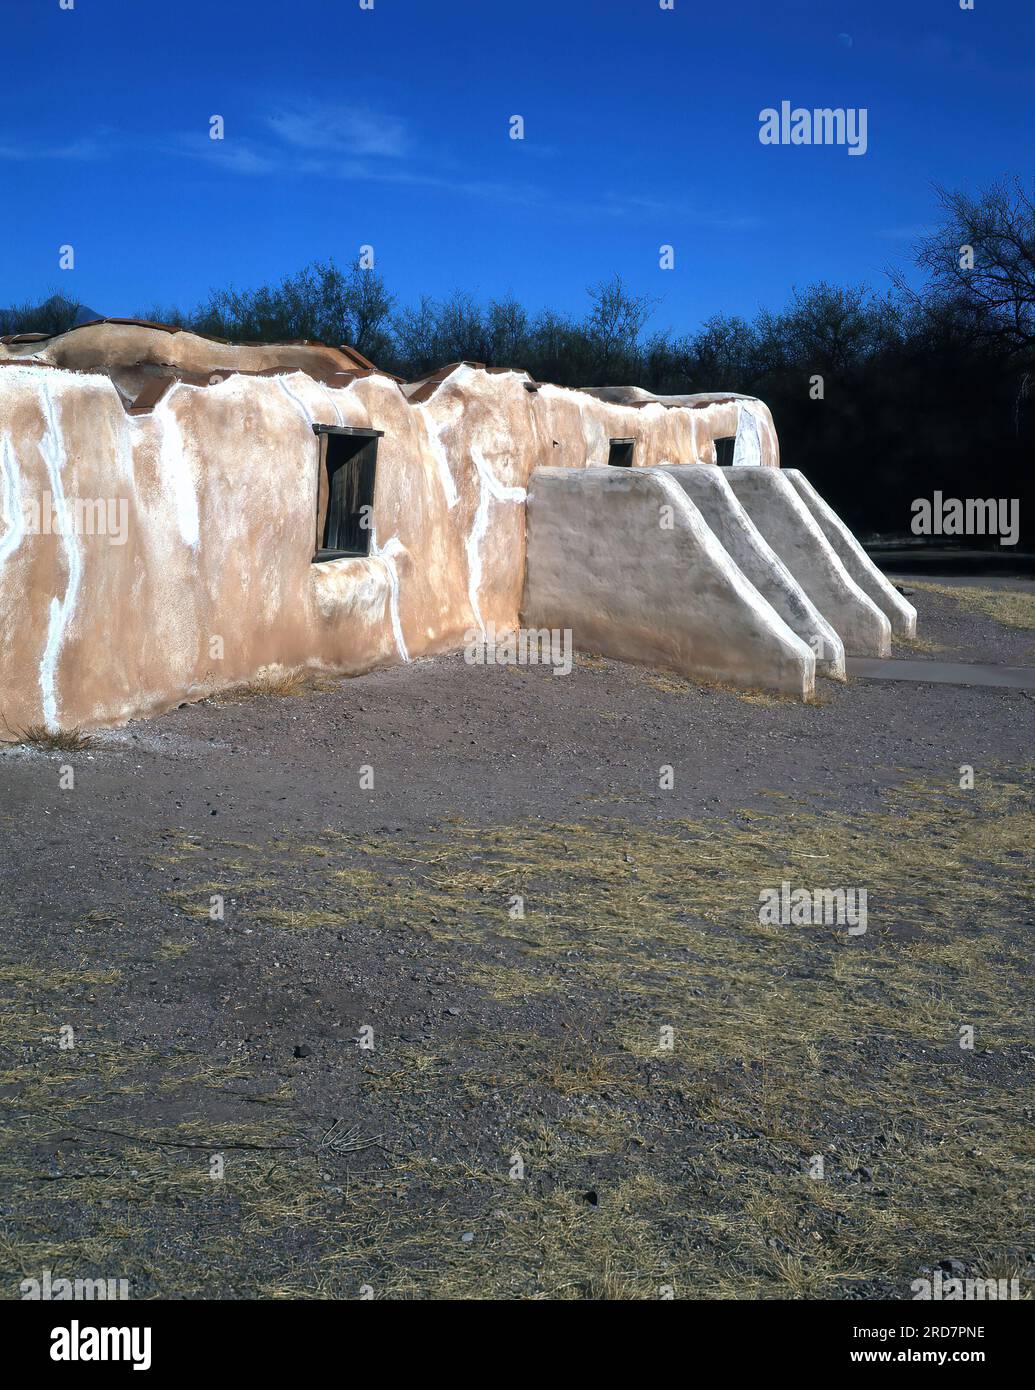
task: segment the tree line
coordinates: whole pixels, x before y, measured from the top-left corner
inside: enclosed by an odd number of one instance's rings
[[[907,533],[913,500],[939,490],[946,496],[1020,496],[1022,533],[1032,541],[1029,495],[1035,437],[1035,191],[1014,178],[976,194],[938,189],[939,224],[914,248],[923,283],[918,291],[894,271],[885,290],[820,282],[793,291],[782,310],[762,310],[752,319],[717,313],[690,334],[646,330],[657,304],[650,296],[632,294],[618,275],[589,288],[585,314],[531,313],[511,294],[481,302],[464,291],[401,306],[378,271],[317,261],[271,286],[217,289],[191,311],[154,305],[135,315],[242,342],[300,339],[352,344],[379,366],[412,381],[444,363],[462,360],[525,368],[537,379],[569,386],[634,384],[662,394],[727,390],[759,395],[773,409],[785,465],[801,468],[858,531]],[[0,313],[0,332],[59,332],[71,326],[81,306],[54,296]]]

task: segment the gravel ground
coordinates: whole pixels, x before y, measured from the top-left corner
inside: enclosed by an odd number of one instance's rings
[[[718,689],[588,656],[565,678],[537,669],[468,667],[458,656],[331,682],[295,697],[210,701],[104,734],[81,752],[0,751],[1,1103],[0,1293],[13,1298],[26,1276],[126,1277],[139,1296],[619,1298],[910,1297],[909,1283],[943,1261],[1028,1288],[1035,1248],[1024,1198],[1030,1181],[1030,693],[986,688],[825,682],[815,706]],[[904,579],[921,614],[920,640],[895,654],[1032,665],[1035,633]],[[867,889],[868,931],[759,923],[759,892],[787,880],[808,887]],[[960,766],[974,768],[974,789],[960,790]]]

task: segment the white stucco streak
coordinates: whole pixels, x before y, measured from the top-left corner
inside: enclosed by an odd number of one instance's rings
[[[471,531],[466,542],[468,562],[468,591],[471,608],[482,634],[486,631],[480,607],[479,594],[482,578],[481,545],[487,531],[490,501],[525,503],[527,495],[526,488],[505,485],[500,482],[480,448],[472,445],[470,455],[478,472],[480,489],[480,497]]]
[[[160,430],[159,467],[167,489],[172,498],[179,532],[184,543],[196,551],[200,541],[200,519],[197,492],[187,446],[179,422],[166,397],[155,409],[154,416]]]
[[[302,400],[291,389],[283,377],[279,376],[276,379],[277,384],[284,393],[295,405],[301,412],[307,423],[311,425],[314,423],[312,413]]]
[[[434,461],[447,506],[451,511],[458,503],[458,492],[449,464],[442,436],[448,425],[448,421],[437,422],[424,405],[420,405],[416,408],[426,427],[428,445]]]
[[[525,487],[504,485],[499,481],[480,448],[472,446],[470,451],[472,460],[477,468],[483,486],[495,500],[502,502],[525,502],[527,494]]]
[[[17,550],[25,534],[25,519],[23,515],[20,472],[9,432],[5,432],[0,448],[0,517],[5,529],[0,541],[0,567]]]
[[[382,548],[378,545],[375,534],[371,532],[371,554],[384,565],[390,587],[390,613],[393,633],[400,657],[405,662],[409,662],[410,658],[404,638],[401,624],[399,606],[400,586],[395,557],[404,552],[404,547],[397,537],[390,538]]]
[[[59,714],[57,698],[57,669],[60,652],[75,609],[82,577],[82,558],[80,541],[68,524],[62,527],[61,538],[66,560],[68,579],[63,598],[52,597],[49,610],[47,637],[39,669],[44,718],[48,727],[54,729],[59,727]],[[44,373],[36,383],[45,429],[39,448],[47,469],[52,500],[59,515],[64,515],[66,499],[62,470],[65,459],[64,443],[57,416],[52,384]]]
[[[345,424],[335,397],[335,393],[325,384],[321,383],[322,390],[328,397],[335,414],[337,426],[341,427]]]
[[[489,503],[489,493],[483,486],[471,531],[466,542],[466,549],[468,564],[468,596],[472,612],[483,637],[486,630],[480,607],[479,593],[482,577],[482,566],[480,549],[487,527]]]

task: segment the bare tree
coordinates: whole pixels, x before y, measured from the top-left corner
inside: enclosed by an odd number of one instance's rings
[[[1029,361],[1035,354],[1035,182],[1029,191],[1018,177],[992,185],[975,196],[938,187],[937,194],[944,217],[943,225],[920,243],[916,262],[927,271],[934,300],[942,312],[952,312],[973,339],[983,339],[1017,357]]]
[[[434,300],[425,294],[416,306],[404,306],[392,321],[392,329],[396,368],[404,375],[412,379],[422,376],[440,364],[436,356],[437,326],[437,312]]]
[[[610,280],[601,282],[587,290],[591,299],[591,309],[584,326],[585,330],[595,349],[598,372],[607,373],[615,359],[637,356],[640,345],[639,338],[656,301],[649,296],[636,296],[627,291],[620,275],[616,274]]]

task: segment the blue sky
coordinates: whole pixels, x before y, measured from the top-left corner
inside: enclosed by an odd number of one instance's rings
[[[511,291],[530,307],[582,312],[586,285],[619,271],[633,289],[660,298],[653,325],[689,331],[710,314],[780,306],[792,287],[819,279],[884,285],[883,268],[907,263],[911,241],[934,219],[932,182],[974,188],[1006,173],[1032,174],[1035,8],[1030,0],[976,0],[973,12],[950,0],[678,0],[666,11],[654,0],[375,0],[371,11],[355,0],[174,0],[73,0],[0,0],[5,86],[0,123],[0,306],[56,289],[112,316],[168,303],[192,306],[212,287],[258,285],[315,259],[353,260],[361,244],[373,244],[379,269],[402,301],[463,287],[483,298]],[[787,99],[796,105],[867,108],[868,152],[853,158],[844,147],[761,145],[759,111]],[[58,247],[75,247],[75,271],[58,269]],[[675,270],[658,269],[658,247],[675,247]],[[525,140],[509,139],[509,118],[525,120]],[[225,139],[209,139],[211,116],[223,116]]]

